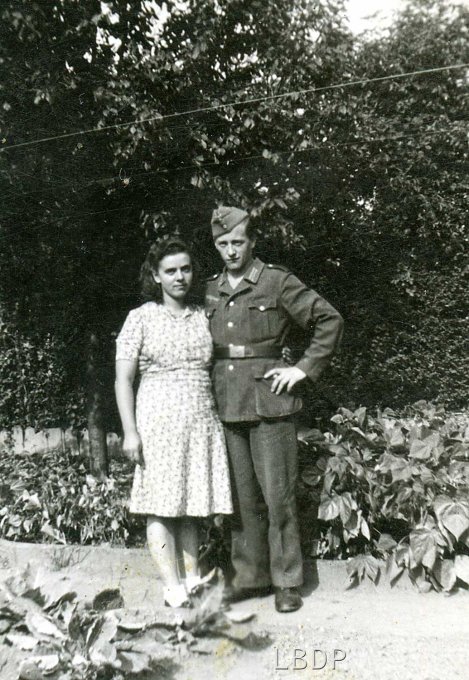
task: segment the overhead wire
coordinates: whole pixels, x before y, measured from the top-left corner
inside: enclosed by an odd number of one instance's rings
[[[288,155],[292,156],[310,151],[316,151],[322,147],[340,148],[358,144],[364,144],[379,143],[404,139],[418,138],[440,134],[449,134],[459,131],[453,127],[441,130],[421,130],[417,133],[413,132],[390,136],[371,138],[356,139],[346,142],[335,143],[331,142],[325,142],[300,149],[295,149],[271,151],[272,156],[283,156]],[[223,165],[236,164],[240,162],[256,160],[268,160],[260,153],[221,161],[213,161],[196,165],[192,164],[176,167],[138,173],[132,176],[132,181],[145,180],[148,176],[165,175],[189,170],[195,172],[210,167],[219,167]],[[132,210],[135,206],[129,206],[82,213],[73,213],[59,217],[53,221],[37,225],[36,230],[45,226],[52,226],[59,223],[63,220],[78,219],[97,215],[122,211]],[[106,178],[101,178],[95,182],[119,180],[119,175]],[[10,213],[10,218],[16,215]],[[2,236],[0,233],[0,241]]]
[[[272,101],[282,98],[312,94],[329,90],[343,88],[408,77],[418,76],[445,71],[464,68],[469,68],[469,63],[461,63],[406,72],[344,82],[318,87],[314,87],[283,93],[268,95],[223,103],[167,114],[159,114],[151,117],[76,131],[27,141],[0,147],[0,152],[59,140],[128,127],[154,122],[160,122],[178,117],[188,116],[227,108]]]
[[[362,144],[392,141],[409,138],[418,138],[426,135],[431,136],[438,134],[444,134],[458,131],[456,127],[437,130],[419,130],[418,135],[413,132],[390,136],[371,138],[356,139],[346,142],[323,142],[315,145],[297,149],[279,150],[270,151],[272,156],[291,155],[316,150],[321,147],[326,147],[339,148],[356,144]],[[263,153],[229,159],[217,160],[199,164],[190,164],[151,171],[146,171],[138,173],[133,173],[130,178],[131,182],[139,181],[147,177],[157,175],[169,175],[172,173],[187,170],[191,170],[195,172],[204,168],[235,164],[246,160],[265,159]],[[91,185],[101,183],[110,183],[122,179],[120,174],[104,177],[99,178],[75,185],[68,183],[66,184],[77,188],[84,188]],[[28,196],[33,195],[38,192],[23,192],[15,196]],[[94,214],[99,214],[107,211],[99,211],[94,213],[84,213],[81,215],[86,216]]]
[[[329,147],[338,148],[355,144],[391,141],[412,137],[420,137],[426,135],[444,134],[458,131],[454,128],[440,130],[432,130],[422,131],[421,129],[417,135],[412,132],[392,136],[372,138],[356,139],[346,142],[324,142],[311,146],[298,149],[291,149],[280,151],[271,151],[272,155],[292,155],[309,151],[316,150],[320,147]],[[196,171],[208,167],[212,167],[233,164],[247,160],[251,160],[265,158],[262,153],[245,156],[241,156],[237,158],[217,160],[206,163],[196,164],[190,164],[177,167],[161,169],[153,171],[150,170],[137,173],[133,172],[129,178],[131,182],[139,181],[147,177],[161,174],[169,175],[173,172],[177,172],[190,169]],[[98,178],[82,183],[75,184],[71,182],[64,183],[60,186],[70,186],[74,188],[85,188],[94,184],[110,184],[115,181],[123,179],[120,174]],[[45,188],[30,192],[23,192],[14,194],[15,198],[22,196],[26,197],[51,190]]]

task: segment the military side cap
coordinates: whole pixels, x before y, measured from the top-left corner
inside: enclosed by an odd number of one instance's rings
[[[236,226],[249,218],[249,214],[244,210],[234,207],[224,207],[222,206],[213,211],[211,220],[212,234],[214,241],[223,234],[228,233],[233,230]]]

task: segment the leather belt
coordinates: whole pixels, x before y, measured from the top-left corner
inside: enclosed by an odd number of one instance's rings
[[[214,359],[233,359],[256,358],[282,358],[282,348],[279,346],[265,346],[259,345],[255,346],[241,345],[232,345],[215,347],[214,352]]]

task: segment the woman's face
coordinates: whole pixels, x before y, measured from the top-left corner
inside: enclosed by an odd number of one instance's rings
[[[165,256],[159,263],[158,270],[155,276],[155,281],[162,285],[163,301],[169,297],[175,300],[181,300],[185,298],[192,284],[193,278],[193,270],[191,260],[189,253],[181,252]]]

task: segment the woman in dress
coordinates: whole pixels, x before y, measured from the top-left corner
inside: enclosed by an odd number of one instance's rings
[[[232,512],[229,472],[223,430],[215,409],[209,372],[212,356],[212,342],[204,310],[191,303],[189,295],[193,279],[193,260],[187,245],[178,239],[168,239],[151,247],[141,270],[142,292],[149,301],[129,313],[117,339],[116,366],[116,398],[123,429],[123,451],[136,465],[129,511],[147,516],[147,537],[149,549],[163,583],[165,604],[180,607],[186,603],[190,592],[200,581],[198,566],[198,518]],[[144,359],[138,391],[135,397],[134,382],[140,358]]]

